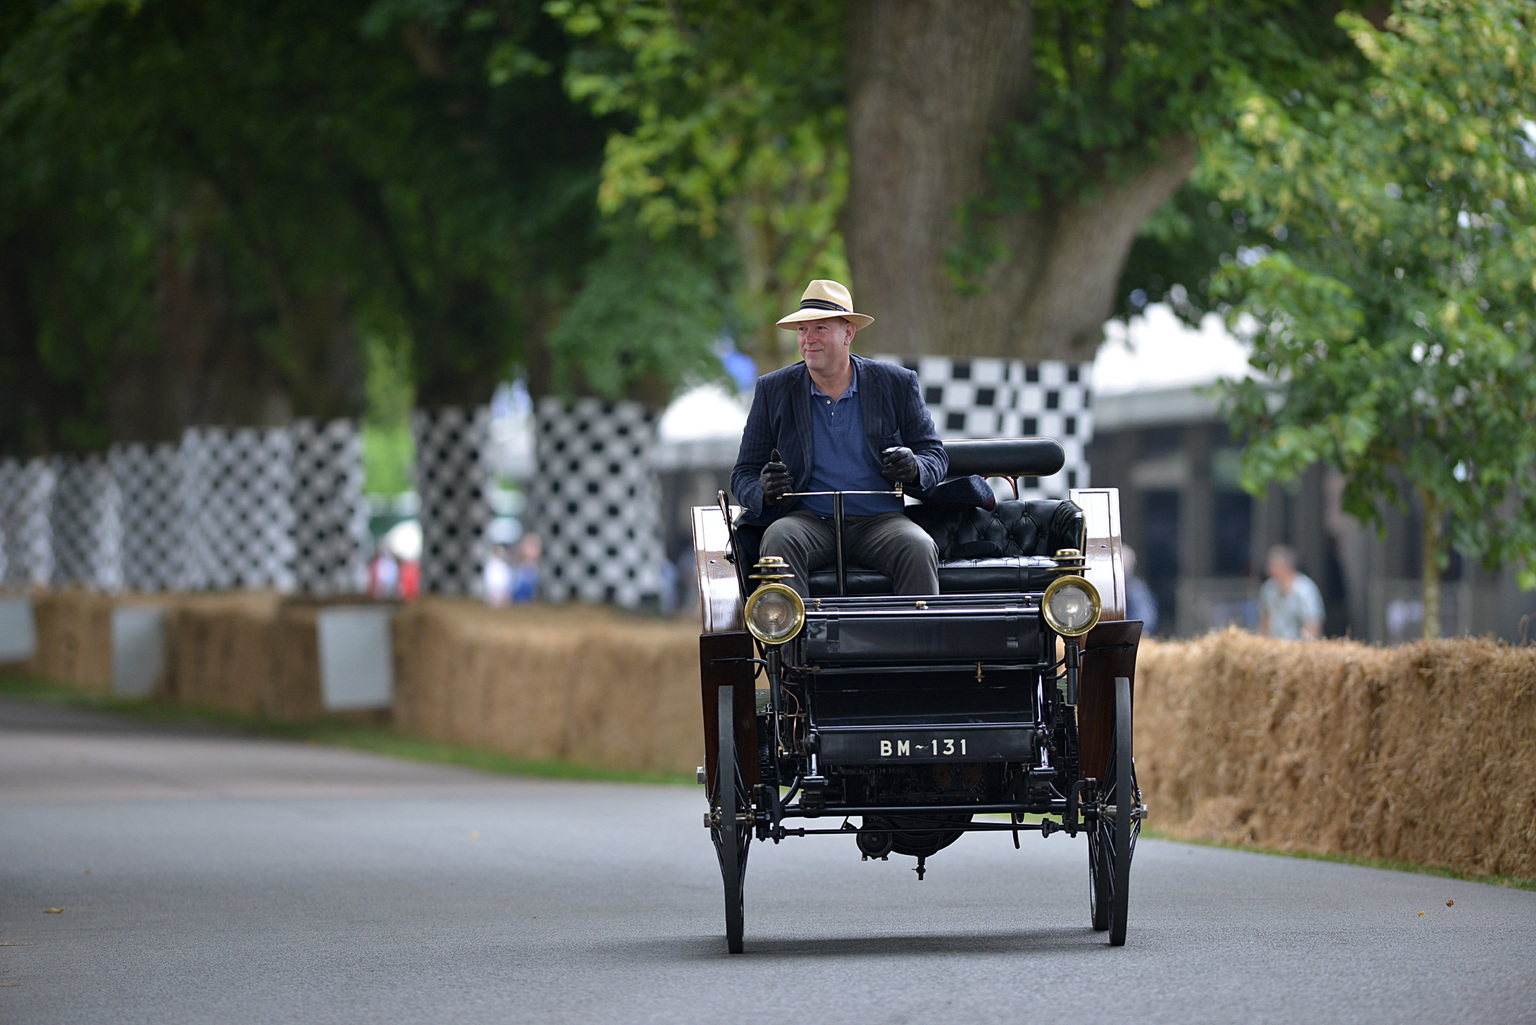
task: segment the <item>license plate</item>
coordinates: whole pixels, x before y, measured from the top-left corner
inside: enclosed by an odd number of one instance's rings
[[[1034,730],[1026,728],[988,730],[959,729],[847,732],[822,731],[820,761],[826,764],[865,764],[977,761],[1027,761],[1033,757]]]

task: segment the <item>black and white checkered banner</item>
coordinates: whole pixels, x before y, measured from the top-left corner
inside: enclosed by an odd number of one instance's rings
[[[182,438],[181,504],[186,525],[186,555],[180,586],[186,590],[226,590],[240,588],[273,588],[285,591],[293,590],[292,438],[285,428],[189,427]]]
[[[181,446],[173,443],[151,444],[130,443],[113,445],[109,452],[109,463],[119,503],[121,573],[122,585],[127,591],[154,592],[176,589],[187,574],[185,567],[188,527],[183,511]]]
[[[291,425],[292,449],[293,572],[295,588],[304,593],[323,595],[363,593],[367,588],[368,512],[365,500],[361,433],[355,421],[340,419],[324,422],[301,418]]]
[[[355,423],[300,421],[287,428],[189,427],[179,444],[118,444],[103,455],[0,461],[0,582],[9,587],[64,585],[111,591],[205,590],[255,587],[320,594],[357,593],[364,589],[367,537],[360,441]]]
[[[9,458],[0,461],[0,586],[19,589],[47,585],[52,578],[54,563],[51,515],[56,479],[55,460],[48,458],[22,460]]]
[[[487,453],[490,433],[490,407],[448,408],[415,411],[411,419],[416,448],[416,484],[419,501],[418,519],[422,530],[421,592],[480,597],[484,593],[483,570],[489,550],[488,532],[494,514],[489,501],[490,472]]]
[[[541,597],[547,600],[607,603],[633,608],[652,600],[660,593],[661,565],[664,557],[660,534],[659,484],[648,458],[655,444],[657,416],[641,404],[584,398],[569,404],[557,397],[540,398],[535,409],[538,472],[532,482],[529,505],[531,528],[540,535],[544,555],[540,581]]]
[[[62,456],[55,460],[56,480],[51,509],[51,530],[54,557],[53,582],[57,585],[72,585],[107,591],[119,590],[122,582],[120,503],[108,456],[101,454],[85,456]]]
[[[1065,498],[1070,489],[1090,486],[1086,447],[1093,435],[1091,379],[1092,362],[1070,363],[1059,361],[1029,362],[996,358],[906,357],[878,356],[903,365],[917,373],[926,403],[942,438],[1047,437],[1060,441],[1066,453],[1062,472],[1050,477],[1021,481],[1021,497]]]

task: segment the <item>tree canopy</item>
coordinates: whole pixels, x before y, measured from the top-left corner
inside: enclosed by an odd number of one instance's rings
[[[871,343],[889,351],[1089,358],[1123,290],[1119,275],[1140,225],[1180,186],[1193,164],[1196,138],[1229,119],[1234,71],[1274,92],[1290,89],[1349,45],[1329,16],[1338,5],[1307,0],[1212,0],[1200,3],[967,0],[859,0],[742,5],[710,0],[555,0],[549,5],[579,42],[566,87],[597,110],[627,116],[607,145],[601,195],[606,212],[626,211],[655,235],[685,230],[735,239],[739,306],[746,324],[760,328],[814,276],[842,276],[847,251],[856,296],[879,316]],[[1176,276],[1204,277],[1211,247],[1187,245],[1189,222],[1164,217],[1158,236],[1170,243],[1157,262],[1142,261],[1154,289],[1166,288],[1169,252],[1193,258]],[[753,350],[769,362],[791,355],[768,327]]]
[[[545,7],[561,21],[576,44],[564,80],[569,93],[599,115],[616,118],[605,152],[598,204],[610,219],[632,223],[655,243],[690,235],[706,242],[724,277],[734,283],[734,323],[746,349],[771,366],[794,350],[772,326],[789,294],[797,298],[810,277],[847,278],[847,267],[837,221],[847,196],[848,155],[843,90],[843,5],[807,0],[745,5],[712,0],[551,0]]]
[[[561,83],[570,40],[536,0],[345,0],[324,4],[230,4],[208,0],[40,1],[7,6],[0,23],[0,337],[0,451],[32,452],[95,448],[109,440],[174,438],[186,423],[277,423],[292,415],[357,415],[364,403],[364,336],[400,350],[422,405],[482,403],[516,363],[530,368],[536,384],[588,381],[605,394],[655,386],[658,358],[548,338],[566,308],[581,299],[590,266],[611,286],[602,255],[630,242],[599,222],[595,202],[608,122],[569,99]],[[666,363],[663,386],[712,359],[712,328]],[[668,308],[678,297],[631,273],[623,296],[633,307]]]
[[[1529,5],[1511,0],[1465,5],[1451,0],[1404,0],[1382,30],[1348,14],[1339,17],[1366,61],[1363,70],[1347,64],[1282,98],[1251,89],[1228,145],[1212,158],[1253,227],[1268,234],[1267,247],[1245,251],[1222,275],[1234,325],[1254,340],[1252,363],[1262,376],[1231,388],[1233,420],[1248,441],[1243,478],[1250,489],[1293,478],[1320,460],[1346,474],[1345,508],[1363,521],[1381,523],[1382,503],[1417,496],[1424,512],[1425,632],[1438,630],[1438,578],[1450,545],[1493,566],[1517,565],[1523,586],[1536,586],[1536,45]]]

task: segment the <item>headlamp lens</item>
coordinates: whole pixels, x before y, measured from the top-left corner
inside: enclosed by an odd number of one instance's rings
[[[764,644],[782,644],[795,636],[803,625],[805,616],[803,603],[798,594],[784,584],[765,584],[749,597],[745,613],[748,629]]]
[[[1099,595],[1093,585],[1083,578],[1075,576],[1059,577],[1047,590],[1042,601],[1043,612],[1048,623],[1056,632],[1068,636],[1078,636],[1085,633],[1095,625],[1099,617],[1101,606]]]

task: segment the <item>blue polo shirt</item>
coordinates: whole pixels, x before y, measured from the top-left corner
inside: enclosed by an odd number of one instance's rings
[[[859,401],[857,367],[855,363],[851,384],[835,403],[810,380],[811,396],[814,464],[804,491],[855,491],[893,490],[894,485],[880,474],[880,465],[871,454],[865,438]],[[905,503],[896,495],[848,495],[844,500],[845,516],[866,516],[900,511]],[[832,517],[832,496],[802,498],[803,507],[820,516]]]

